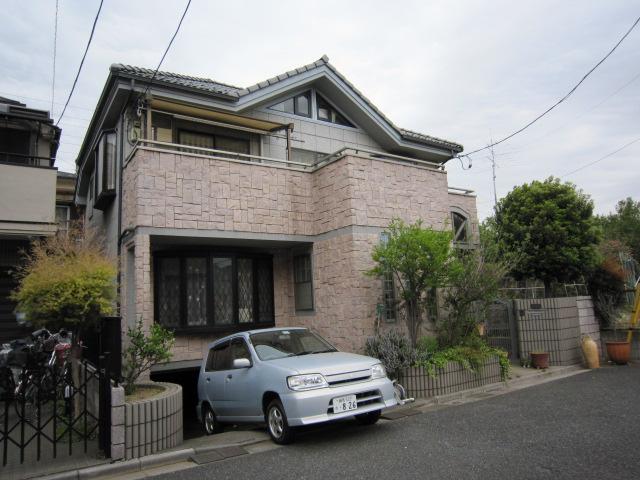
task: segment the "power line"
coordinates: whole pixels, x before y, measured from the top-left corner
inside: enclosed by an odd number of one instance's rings
[[[177,35],[180,29],[191,3],[191,0],[188,1],[182,15],[175,31],[160,60],[142,96],[145,97],[155,78],[167,54],[171,47],[173,42]]]
[[[640,78],[640,72],[639,72],[627,82],[593,106],[582,112],[572,119],[532,141],[512,151],[496,154],[498,157],[506,154],[515,154],[530,150],[532,146],[539,145],[540,141],[563,130],[573,122],[581,118],[599,107],[613,97],[621,92]]]
[[[633,24],[614,46],[595,66],[591,68],[573,88],[564,96],[554,104],[523,127],[501,139],[489,145],[472,151],[466,154],[460,155],[458,157],[466,157],[500,144],[508,140],[528,128],[550,112],[570,97],[587,78],[611,55],[626,38],[637,25],[640,21],[640,17],[638,17]]]
[[[591,166],[610,157],[637,142],[640,141],[640,137],[639,137],[614,151],[598,159],[583,165],[576,169],[562,175],[561,174],[560,179],[575,173]]]
[[[52,78],[51,101],[51,111],[53,112],[54,107],[55,89],[56,66],[57,46],[57,40],[58,20],[59,0],[56,0],[55,9],[54,35],[53,46],[53,57]]]
[[[86,57],[88,51],[91,44],[95,29],[102,7],[104,0],[100,0],[100,4],[92,26],[90,36],[88,41],[82,58],[75,78],[72,87],[61,114],[56,124],[57,126],[64,115],[68,104],[73,94]]]

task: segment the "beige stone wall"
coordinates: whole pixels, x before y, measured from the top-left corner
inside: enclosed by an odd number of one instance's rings
[[[372,267],[371,250],[379,240],[379,234],[395,216],[410,222],[421,219],[428,225],[443,229],[449,220],[451,206],[455,205],[475,217],[475,201],[473,197],[447,194],[447,173],[416,166],[352,156],[340,159],[312,173],[255,164],[247,164],[168,153],[139,150],[126,167],[124,175],[123,227],[146,227],[292,235],[304,235],[312,245],[315,308],[313,312],[296,312],[293,291],[292,248],[273,249],[276,326],[302,325],[313,328],[344,350],[361,352],[367,337],[373,335],[376,305],[381,301],[381,281],[363,274]],[[148,326],[153,320],[153,289],[151,243],[149,235],[137,232],[135,236],[136,311]],[[178,335],[174,351],[173,361],[201,359],[208,343],[217,337],[213,335]],[[396,326],[403,328],[400,319]]]

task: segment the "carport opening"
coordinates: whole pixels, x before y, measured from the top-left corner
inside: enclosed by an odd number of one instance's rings
[[[197,385],[199,374],[199,367],[184,367],[182,368],[170,369],[152,372],[150,376],[152,381],[166,382],[178,384],[182,386],[183,394],[183,414],[184,438],[187,439],[204,435],[204,431],[198,422],[196,409],[198,400]]]

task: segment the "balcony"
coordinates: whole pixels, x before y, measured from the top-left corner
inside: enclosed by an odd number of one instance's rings
[[[53,234],[56,230],[55,215],[56,180],[56,169],[47,167],[33,166],[25,167],[25,164],[0,163],[0,235],[20,236],[45,235]],[[30,159],[36,159],[40,157],[26,157]]]

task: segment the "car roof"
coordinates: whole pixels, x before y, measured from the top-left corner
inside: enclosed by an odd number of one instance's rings
[[[255,329],[247,331],[237,332],[216,340],[210,343],[209,343],[208,347],[211,348],[221,343],[231,339],[241,337],[246,338],[250,335],[257,333],[261,333],[277,331],[294,330],[308,330],[308,327],[276,327],[272,328]]]

